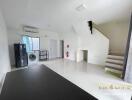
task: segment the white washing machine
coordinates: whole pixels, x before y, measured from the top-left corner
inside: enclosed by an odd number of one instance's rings
[[[28,52],[28,63],[29,67],[31,65],[37,64],[39,60],[39,51],[31,51],[33,52]]]

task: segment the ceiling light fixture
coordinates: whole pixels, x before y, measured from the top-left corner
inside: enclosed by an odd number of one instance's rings
[[[87,8],[88,7],[84,4],[79,5],[77,8],[76,6],[76,10],[80,12],[86,10]]]

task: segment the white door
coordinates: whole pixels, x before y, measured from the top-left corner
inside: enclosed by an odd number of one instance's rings
[[[57,58],[57,40],[50,40],[50,47],[49,58],[52,59]]]

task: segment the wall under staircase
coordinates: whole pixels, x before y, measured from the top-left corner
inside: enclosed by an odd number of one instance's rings
[[[108,39],[109,37],[110,42],[110,46],[109,53],[121,55],[124,55],[125,53],[127,41],[129,26],[129,24],[130,22],[126,20],[127,21],[112,21],[97,25],[96,26]]]
[[[84,22],[80,22],[75,25],[74,26],[76,33],[77,37],[78,35],[78,40],[79,40],[78,43],[77,51],[83,50],[87,50],[88,51],[87,56],[88,60],[86,61],[89,63],[100,65],[105,66],[105,62],[108,54],[109,52],[109,39],[105,36],[99,31],[97,29],[93,28],[93,33],[91,33],[90,29],[89,29],[87,21],[82,21]],[[76,41],[77,43],[77,40],[75,40]],[[72,36],[71,38],[73,38]]]

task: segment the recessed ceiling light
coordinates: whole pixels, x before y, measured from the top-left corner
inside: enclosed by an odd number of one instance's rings
[[[79,5],[77,8],[76,6],[76,10],[80,12],[86,10],[87,8],[88,7],[84,4]]]

